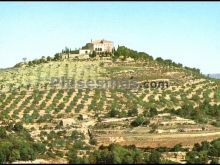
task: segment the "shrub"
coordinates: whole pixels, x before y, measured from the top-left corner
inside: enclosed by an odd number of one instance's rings
[[[7,135],[6,130],[4,127],[0,127],[0,138],[6,138]]]
[[[110,112],[108,113],[110,117],[117,117],[118,116],[120,112],[117,110],[113,108],[112,108]]]
[[[136,119],[131,122],[131,125],[134,127],[141,126],[139,125],[143,124],[144,120],[145,121],[144,117],[140,116],[139,115]]]
[[[19,132],[23,130],[23,125],[19,122],[20,123],[16,123],[13,128],[13,130]]]
[[[161,156],[160,152],[159,152],[155,150],[153,150],[149,157],[149,163],[158,163],[159,165]]]
[[[138,115],[138,111],[137,108],[133,108],[129,110],[128,111],[127,115],[130,117],[131,116],[137,116]]]
[[[46,150],[46,146],[42,143],[34,143],[33,146],[34,150],[41,154],[44,154]]]
[[[91,139],[90,139],[89,143],[92,145],[96,145],[97,144],[97,140],[93,138]]]

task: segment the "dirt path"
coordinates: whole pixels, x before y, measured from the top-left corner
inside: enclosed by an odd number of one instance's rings
[[[99,135],[97,139],[100,145],[102,145],[100,144],[106,145],[111,143],[111,138],[122,137],[123,137],[124,141],[121,141],[120,144],[125,145],[135,144],[138,147],[149,147],[147,146],[153,147],[157,147],[162,146],[171,147],[177,144],[181,144],[184,146],[191,147],[196,143],[198,143],[206,140],[209,141],[215,139],[220,138],[220,131],[216,132],[212,132],[192,133],[184,133],[164,134],[149,134],[147,133],[142,135],[140,134],[128,134],[117,132],[119,133],[113,133],[103,134]]]

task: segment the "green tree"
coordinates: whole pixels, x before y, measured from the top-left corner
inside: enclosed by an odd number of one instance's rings
[[[44,154],[46,152],[46,148],[45,144],[41,143],[35,143],[33,144],[33,148],[37,153]]]
[[[33,149],[31,145],[30,147],[30,144],[26,143],[21,143],[19,149],[21,160],[32,160],[36,159],[36,154]]]
[[[159,164],[160,163],[161,153],[155,150],[153,150],[150,155],[149,158],[149,163],[151,163],[155,164],[155,163]]]
[[[191,152],[187,152],[186,157],[186,159],[187,163],[192,164],[206,164],[208,160],[207,153],[207,151],[199,151],[201,152],[193,151],[189,151]]]
[[[143,125],[143,123],[145,120],[143,116],[138,116],[136,119],[131,122],[131,125],[134,127],[140,126],[142,123]]]
[[[68,156],[69,164],[81,164],[88,163],[88,160],[86,158],[82,158],[77,156],[77,152],[76,148],[73,147],[73,149],[72,147],[68,153]]]
[[[114,108],[113,107],[109,113],[109,116],[112,117],[117,117],[118,116],[120,112]]]
[[[90,53],[89,56],[92,58],[96,57],[97,53],[96,55],[96,51],[93,51],[91,55]]]
[[[154,108],[150,108],[149,111],[149,115],[147,116],[152,117],[158,114],[157,109],[153,107]]]
[[[49,55],[47,58],[47,61],[51,61],[52,59]]]
[[[219,164],[219,162],[218,158],[212,158],[210,164]]]
[[[91,139],[90,139],[89,143],[92,145],[96,145],[97,144],[97,140],[93,138]]]
[[[170,150],[173,152],[178,152],[182,150],[182,145],[181,144],[177,144]]]
[[[61,59],[62,58],[60,54],[58,53],[57,52],[54,56],[54,60],[56,61]]]
[[[17,160],[18,160],[22,159],[20,157],[20,153],[18,149],[13,149],[10,154],[9,158],[9,162],[13,162]]]
[[[4,127],[0,127],[0,140],[2,138],[6,138],[7,135],[6,130]]]
[[[13,130],[19,132],[23,130],[23,126],[22,123],[19,122],[15,124],[13,128]]]
[[[134,108],[128,110],[127,114],[129,117],[133,116],[137,116],[138,114],[138,112],[137,108],[134,107]]]
[[[0,164],[4,164],[6,161],[6,156],[4,152],[3,152],[1,148],[0,149]]]

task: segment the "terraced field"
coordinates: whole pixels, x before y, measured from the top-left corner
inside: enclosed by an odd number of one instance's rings
[[[56,77],[60,78],[64,75],[67,79],[82,80],[95,79],[99,79],[104,78],[103,75],[106,72],[104,68],[100,67],[100,62],[98,61],[92,61],[88,62],[84,61],[67,61],[63,62],[55,62],[43,64],[40,64],[36,66],[32,67],[16,68],[4,70],[0,71],[1,75],[0,80],[0,84],[2,87],[2,91],[6,90],[7,92],[10,88],[27,87],[28,85],[33,86],[48,85],[51,81],[51,77]]]

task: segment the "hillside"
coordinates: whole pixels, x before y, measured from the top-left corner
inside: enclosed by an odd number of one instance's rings
[[[115,52],[114,56],[109,59],[97,59],[93,58],[85,60],[63,60],[59,59],[42,61],[36,64],[32,64],[28,63],[8,69],[0,70],[0,85],[1,89],[0,98],[0,122],[2,127],[14,122],[21,123],[35,141],[42,143],[45,147],[45,151],[35,156],[39,159],[47,160],[49,163],[51,159],[64,158],[63,162],[71,160],[69,157],[71,146],[75,146],[79,157],[88,156],[87,151],[93,151],[102,145],[106,146],[113,143],[118,143],[122,145],[134,145],[139,148],[155,147],[169,147],[171,148],[180,143],[185,147],[193,147],[194,143],[198,143],[205,140],[212,140],[220,136],[220,88],[218,83],[200,74],[199,69],[184,67],[169,60],[164,60],[160,58],[155,59],[146,53],[134,51],[122,46]],[[64,87],[60,84],[55,86],[51,84],[51,80],[55,78],[60,80],[63,78],[73,80],[116,80],[120,81],[131,80],[139,83],[150,82],[166,81],[169,85],[163,88],[144,87],[136,88],[78,88]],[[13,161],[18,160],[27,160],[15,158]],[[129,57],[133,59],[129,61]]]

